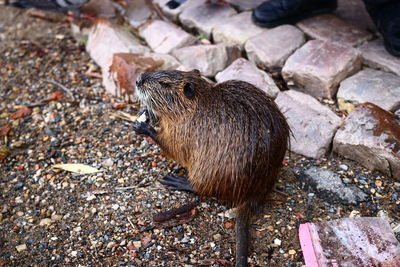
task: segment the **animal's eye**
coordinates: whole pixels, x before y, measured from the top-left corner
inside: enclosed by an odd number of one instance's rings
[[[192,83],[187,83],[186,85],[185,83],[184,90],[184,94],[187,98],[192,99],[194,98],[195,94],[195,89]]]
[[[168,88],[169,87],[169,83],[164,82],[160,81],[159,84],[164,88]]]

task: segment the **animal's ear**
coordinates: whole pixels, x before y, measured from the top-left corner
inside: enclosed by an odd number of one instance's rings
[[[200,72],[198,69],[193,69],[192,72],[200,76],[201,73]]]
[[[187,98],[191,99],[194,98],[195,94],[195,89],[193,84],[189,82],[185,84],[184,89],[184,94]]]

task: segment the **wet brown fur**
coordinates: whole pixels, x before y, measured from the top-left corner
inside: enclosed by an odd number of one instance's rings
[[[290,129],[285,118],[276,105],[263,91],[246,82],[233,80],[213,85],[202,79],[198,72],[158,71],[144,74],[138,81],[139,89],[139,97],[160,130],[157,131],[158,143],[165,155],[175,160],[188,171],[188,180],[197,194],[230,201],[239,209],[239,213],[250,213],[265,198],[265,194],[271,190],[281,166],[287,146]],[[194,94],[189,97],[185,94],[185,89],[188,85],[194,89]]]

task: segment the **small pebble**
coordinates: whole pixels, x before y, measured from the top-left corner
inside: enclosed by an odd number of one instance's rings
[[[347,178],[344,178],[342,179],[343,183],[348,184],[352,181],[351,180]]]
[[[350,213],[349,218],[357,218],[361,216],[359,211],[355,210],[354,210]]]
[[[217,241],[220,241],[222,238],[221,234],[215,234],[214,236],[213,234],[213,239]]]
[[[14,190],[19,190],[23,188],[24,184],[25,183],[18,183],[14,185]]]
[[[372,192],[370,193],[375,194],[376,192],[377,191],[373,188],[369,190]]]
[[[51,217],[52,220],[58,221],[62,219],[64,217],[61,215],[53,214]]]
[[[131,243],[133,244],[132,245],[136,248],[138,249],[141,248],[142,244],[141,246],[141,241],[135,241]]]
[[[347,171],[348,170],[348,166],[344,164],[340,164],[339,167],[343,170]]]
[[[275,238],[274,243],[276,246],[280,246],[282,242],[280,239],[276,239]]]
[[[96,195],[92,194],[91,194],[85,199],[88,201],[90,201],[96,199]]]
[[[52,223],[52,219],[50,218],[44,218],[46,219],[42,219],[39,224],[41,226],[50,225]]]
[[[17,246],[16,247],[17,251],[20,252],[26,250],[27,248],[26,244],[22,244]]]
[[[114,163],[115,162],[111,159],[109,158],[105,160],[102,162],[102,165],[105,167],[112,167]]]
[[[359,180],[359,183],[363,185],[367,185],[368,184],[367,181],[363,180]]]
[[[186,236],[179,242],[184,243],[188,243],[190,241],[189,237]]]
[[[114,247],[115,243],[116,242],[112,242],[112,241],[108,243],[106,247],[109,249],[113,247]]]

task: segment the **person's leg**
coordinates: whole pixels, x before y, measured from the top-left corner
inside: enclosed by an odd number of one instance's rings
[[[391,54],[395,56],[400,56],[400,0],[364,0],[364,3],[369,14],[383,37],[386,50]]]
[[[265,2],[260,5],[254,10],[252,15],[253,21],[256,25],[263,27],[273,27],[278,26],[284,24],[293,24],[301,20],[314,15],[333,12],[337,7],[337,0],[270,0],[272,1]]]

